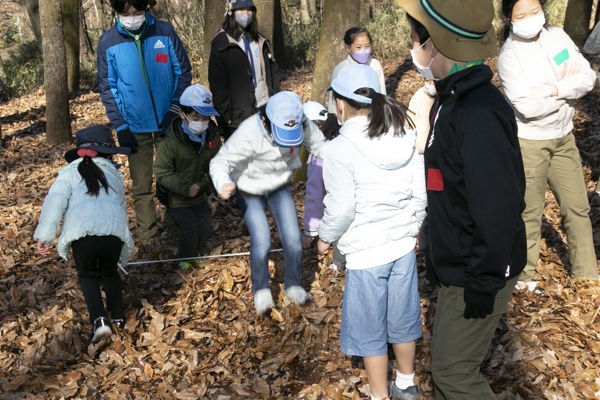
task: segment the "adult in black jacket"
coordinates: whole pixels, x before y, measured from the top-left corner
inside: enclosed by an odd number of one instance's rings
[[[211,49],[208,72],[208,78],[216,110],[220,113],[223,120],[223,133],[226,139],[235,131],[241,122],[256,112],[259,107],[267,103],[269,97],[280,91],[280,81],[278,68],[268,42],[265,37],[259,34],[257,29],[256,8],[251,0],[238,0],[227,4],[227,12],[222,28],[213,39]]]
[[[485,356],[499,320],[504,312],[519,275],[526,263],[526,234],[521,214],[524,208],[525,179],[514,114],[510,106],[491,82],[493,72],[482,62],[496,53],[496,42],[492,23],[494,12],[492,0],[397,0],[410,17],[413,61],[422,75],[436,81],[437,98],[431,112],[431,127],[425,150],[425,164],[428,205],[428,233],[421,246],[426,248],[428,280],[442,284],[438,294],[432,341],[432,371],[436,399],[479,400],[496,399],[495,395],[480,373],[480,365]]]

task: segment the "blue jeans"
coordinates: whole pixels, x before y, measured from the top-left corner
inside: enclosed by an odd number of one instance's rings
[[[301,286],[300,276],[302,268],[302,256],[301,235],[298,223],[297,213],[290,186],[288,185],[265,195],[254,195],[238,192],[237,198],[239,206],[243,213],[250,235],[250,261],[253,292],[269,287],[270,276],[268,269],[268,258],[271,247],[271,234],[266,213],[267,208],[277,227],[279,239],[283,246],[284,266],[284,284],[286,289],[292,286]]]

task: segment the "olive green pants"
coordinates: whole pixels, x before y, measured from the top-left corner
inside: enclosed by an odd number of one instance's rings
[[[137,234],[139,239],[142,244],[148,244],[156,236],[157,230],[157,215],[152,188],[153,180],[153,164],[155,151],[161,139],[160,132],[155,133],[135,134],[135,137],[138,143],[137,152],[128,156],[129,163],[130,175],[132,182],[132,193],[134,200],[134,207],[137,225]]]
[[[518,278],[514,278],[506,282],[506,286],[498,292],[495,299],[494,310],[492,314],[483,319],[465,319],[463,315],[465,310],[464,293],[464,288],[453,286],[447,287],[443,286],[439,289],[435,313],[431,347],[432,357],[431,373],[433,377],[435,396],[436,400],[496,400],[496,396],[480,372],[480,366],[486,355],[499,321],[503,314],[507,311],[508,303]]]
[[[526,190],[525,197],[526,207],[522,215],[525,224],[527,237],[527,264],[520,277],[521,281],[532,281],[539,256],[542,217],[545,206],[546,183],[548,183],[560,207],[560,212],[567,238],[570,258],[571,272],[574,276],[598,279],[598,270],[593,241],[591,222],[589,216],[590,209],[582,170],[581,159],[573,134],[568,134],[562,138],[550,140],[531,140],[519,139],[526,176]]]

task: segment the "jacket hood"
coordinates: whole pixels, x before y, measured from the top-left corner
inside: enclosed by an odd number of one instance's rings
[[[367,131],[369,121],[366,116],[360,116],[349,119],[340,129],[340,136],[347,139],[373,164],[381,169],[390,170],[396,170],[406,165],[411,159],[415,151],[415,145],[416,135],[413,130],[405,129],[405,132],[395,136],[392,128],[385,134],[375,138],[369,138]]]
[[[446,97],[451,96],[455,98],[459,98],[476,87],[490,82],[494,74],[488,65],[476,65],[453,74],[435,83],[440,103],[444,101]]]
[[[166,137],[170,137],[178,141],[178,142],[185,143],[184,138],[184,134],[181,128],[181,125],[182,119],[178,116],[173,119],[168,127],[165,131],[165,135]]]

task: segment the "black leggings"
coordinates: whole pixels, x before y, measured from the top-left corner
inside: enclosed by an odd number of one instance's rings
[[[123,243],[117,236],[86,236],[71,243],[75,265],[78,273],[79,285],[87,305],[91,322],[100,317],[108,318],[107,311],[111,312],[111,319],[125,318],[121,281],[117,266]],[[100,280],[106,296],[107,306],[105,310],[100,290]]]

